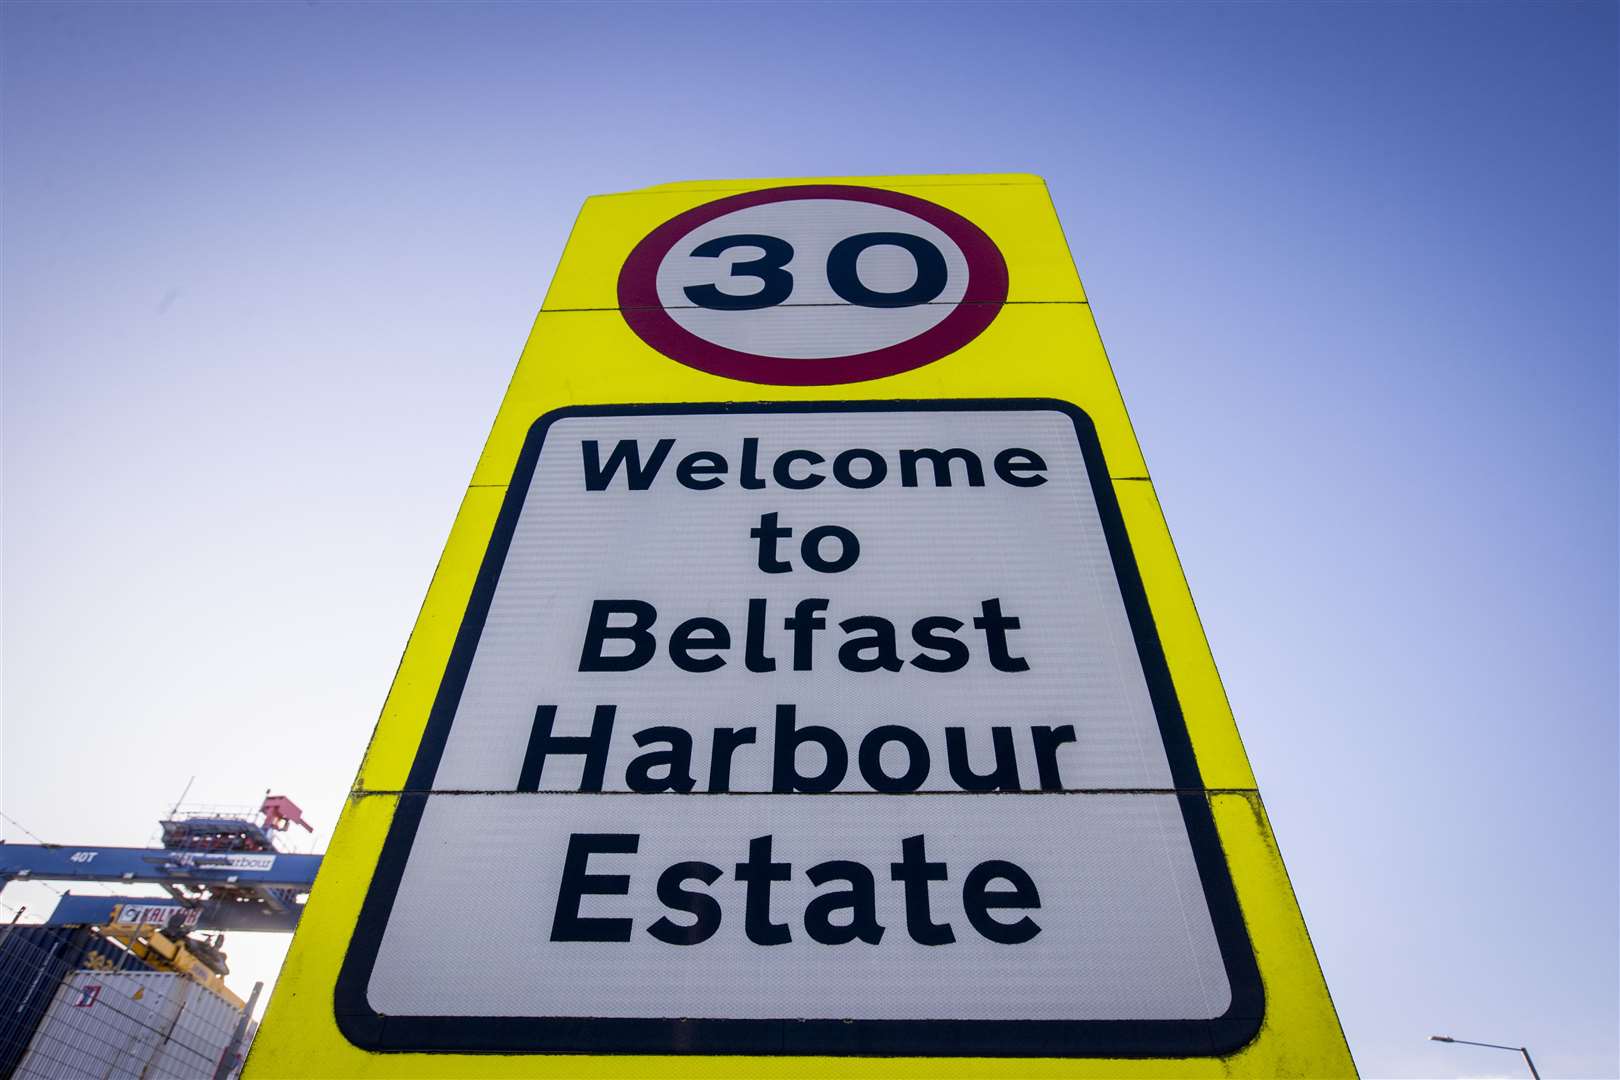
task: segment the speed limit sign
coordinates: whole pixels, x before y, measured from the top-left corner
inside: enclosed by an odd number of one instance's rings
[[[617,281],[620,307],[626,321],[645,342],[674,360],[711,374],[756,383],[784,385],[831,385],[874,379],[911,370],[952,353],[980,334],[996,317],[1007,297],[1007,264],[994,242],[975,223],[933,202],[895,191],[846,185],[796,185],[734,195],[693,208],[651,231],[630,254]]]

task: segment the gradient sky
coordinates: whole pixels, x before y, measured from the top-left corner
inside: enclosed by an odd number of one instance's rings
[[[143,844],[193,773],[192,800],[246,804],[270,786],[301,801],[326,838],[354,773],[472,466],[583,197],[680,178],[1029,170],[1047,177],[1144,448],[1353,1051],[1367,1077],[1522,1075],[1511,1054],[1425,1042],[1431,1033],[1530,1046],[1546,1076],[1617,1076],[1617,971],[1617,234],[1617,10],[1614,4],[663,5],[8,4],[0,12],[3,45],[4,677],[0,810],[51,841]],[[232,936],[238,989],[272,975],[286,940]],[[43,915],[55,898],[33,885],[0,898]]]

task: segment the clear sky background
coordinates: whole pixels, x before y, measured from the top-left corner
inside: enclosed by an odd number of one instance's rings
[[[471,468],[583,197],[681,178],[944,171],[1031,171],[1047,177],[1152,470],[1351,1046],[1368,1077],[1520,1075],[1511,1055],[1425,1042],[1430,1033],[1531,1046],[1545,1075],[1617,1076],[1617,137],[1617,20],[1615,4],[680,5],[8,4],[3,6],[4,685],[0,809],[49,841],[141,844],[194,773],[193,800],[248,804],[270,786],[301,801],[326,838],[353,776]],[[239,990],[274,973],[285,939],[231,938]],[[0,898],[41,915],[55,899],[33,885]]]

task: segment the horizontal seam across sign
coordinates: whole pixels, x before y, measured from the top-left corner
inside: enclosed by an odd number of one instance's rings
[[[722,192],[747,194],[787,187],[807,186],[804,182],[782,178],[749,182],[747,187],[734,184],[718,184],[712,187],[658,186],[623,192],[611,192],[588,196],[589,199],[615,199],[639,197],[670,197],[690,192]],[[940,181],[909,182],[902,178],[896,178],[886,186],[890,190],[921,188],[1022,187],[1046,187],[1045,182],[1039,180],[1001,181],[962,181],[958,182]],[[872,183],[862,184],[823,181],[810,186],[873,187]],[[886,178],[875,177],[869,179],[876,181]]]
[[[1005,306],[1053,306],[1066,305],[1089,306],[1089,300],[1055,300],[958,301],[938,302],[912,306],[941,306],[946,307],[994,305]],[[542,307],[541,313],[580,313],[631,310],[697,311],[710,310],[695,304],[674,306],[642,305],[624,308],[618,306],[596,307]],[[870,310],[874,311],[897,310],[882,308],[864,308],[860,305],[831,302],[815,303],[785,303],[772,306],[772,310],[795,308],[846,308],[852,310]]]
[[[1258,794],[1258,788],[1137,788],[1091,788],[971,792],[961,790],[942,789],[907,792],[881,792],[866,790],[819,792],[731,791],[718,792],[700,791],[680,792],[676,791],[638,792],[627,790],[582,791],[576,788],[556,788],[522,791],[511,789],[351,789],[352,796],[426,795],[471,796],[557,794],[595,796],[671,796],[680,797],[713,796],[717,797],[744,796],[838,797],[861,796],[905,797],[924,796],[1115,795],[1187,795]]]
[[[1115,482],[1136,482],[1151,483],[1151,477],[1144,475],[1111,475],[1110,479]],[[505,489],[511,485],[503,482],[474,482],[467,485],[471,489]]]

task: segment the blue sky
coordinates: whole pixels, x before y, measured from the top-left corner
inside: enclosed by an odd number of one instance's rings
[[[335,820],[475,457],[581,200],[588,194],[704,177],[1017,170],[1046,176],[1125,393],[1353,1051],[1366,1076],[1516,1074],[1509,1055],[1424,1042],[1429,1033],[1530,1045],[1545,1075],[1616,1075],[1617,1052],[1617,231],[1617,17],[1615,4],[694,5],[10,4],[0,13],[3,54],[4,679],[0,809],[50,840],[142,843],[193,772],[195,799],[247,803],[268,786],[292,793],[324,831]],[[282,942],[239,938],[230,948],[247,978],[272,973]]]

